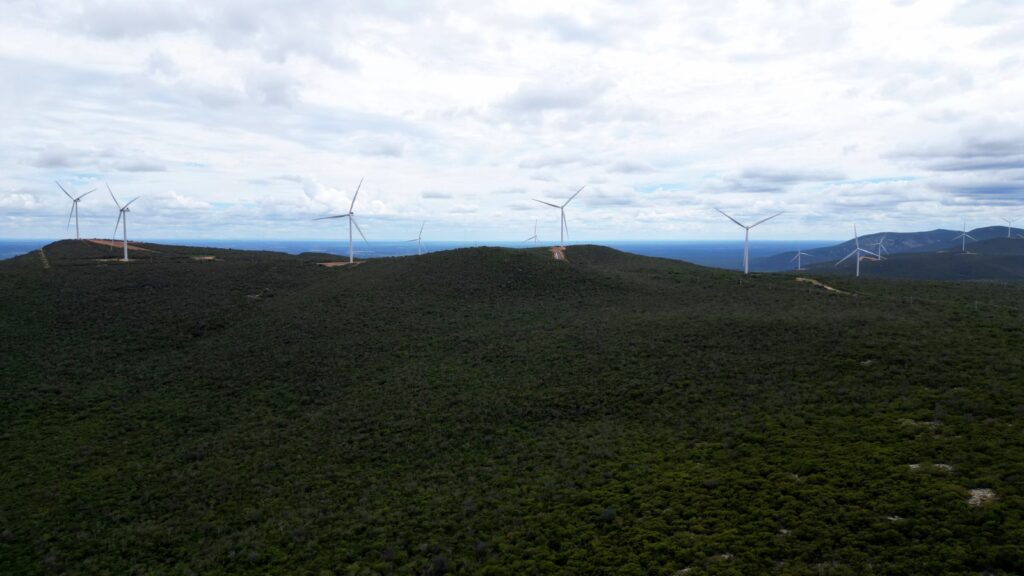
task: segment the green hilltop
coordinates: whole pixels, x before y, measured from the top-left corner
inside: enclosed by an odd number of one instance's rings
[[[119,249],[65,240],[0,264],[0,574],[865,574],[1013,574],[1024,570],[1024,286],[820,277],[821,285],[785,274],[745,275],[589,246],[570,246],[560,262],[545,249],[463,249],[328,268],[316,264],[340,257],[146,245],[118,263]]]

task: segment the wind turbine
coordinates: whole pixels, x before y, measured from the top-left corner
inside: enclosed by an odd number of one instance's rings
[[[810,257],[810,254],[802,251],[799,248],[795,255],[789,262],[796,260],[798,265],[797,270],[803,270],[802,265],[802,256],[806,256]]]
[[[743,262],[745,275],[749,273],[749,231],[753,228],[765,222],[782,214],[784,212],[780,212],[768,217],[748,226],[741,223],[716,207],[714,209],[745,230]]]
[[[883,256],[882,255],[884,251],[887,256],[889,252],[884,245],[886,234],[883,234],[879,241],[873,244],[876,248],[875,256],[876,256],[878,260],[882,260]]]
[[[534,234],[530,237],[523,241],[525,242],[534,241],[535,245],[538,241],[537,228],[537,220],[535,220]]]
[[[67,226],[70,227],[71,217],[74,216],[76,227],[76,239],[80,239],[79,227],[78,206],[80,200],[89,194],[95,191],[95,188],[77,197],[73,197],[59,182],[55,182],[70,200],[71,199],[73,204],[70,212]]]
[[[582,186],[567,200],[563,204],[559,205],[536,199],[534,200],[543,204],[556,208],[560,210],[560,246],[564,249],[565,240],[568,236],[567,224],[565,214],[565,208],[586,186]]]
[[[417,242],[417,247],[418,255],[422,254],[421,246],[422,232],[426,222],[422,222],[419,234],[416,238],[406,241],[409,242]]]
[[[1000,218],[1007,223],[1007,239],[1011,238],[1012,225],[1018,218],[1010,219],[1004,218]]]
[[[118,201],[114,195],[108,184],[107,185],[108,191],[119,209],[118,219],[113,234],[113,238],[116,238],[116,233],[119,225],[123,230],[123,261],[127,262],[129,260],[128,253],[127,228],[127,213],[130,212],[129,206],[139,198],[137,197],[122,206]]]
[[[959,235],[953,239],[962,239],[962,252],[967,254],[966,247],[966,239],[970,238],[971,239],[977,241],[974,237],[970,235],[966,232],[966,221],[964,218],[963,223],[963,232]]]
[[[368,243],[363,233],[355,220],[353,211],[354,205],[363,181],[363,179],[361,179],[354,194],[351,202],[349,211],[345,214],[336,215],[323,217],[314,219],[315,220],[333,219],[348,218],[349,222],[349,263],[354,263],[353,237],[353,225],[365,242]]]
[[[856,225],[854,225],[855,237],[855,246],[854,250],[835,264],[836,268],[844,261],[852,256],[856,256],[856,277],[859,277],[860,267],[860,262],[863,257],[859,255],[862,252],[874,257],[874,253],[859,247],[859,237],[857,233]]]

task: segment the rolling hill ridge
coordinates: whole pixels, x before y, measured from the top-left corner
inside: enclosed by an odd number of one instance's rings
[[[107,260],[109,250],[65,240],[30,254],[0,262],[0,423],[0,573],[86,573],[321,574],[568,573],[613,574],[862,573],[1008,573],[1024,571],[1024,448],[1019,429],[1024,412],[1024,287],[1014,285],[912,282],[817,276],[836,292],[779,273],[750,276],[591,246],[570,246],[560,262],[545,249],[463,249],[328,268],[315,264],[335,257],[150,245],[130,264]]]

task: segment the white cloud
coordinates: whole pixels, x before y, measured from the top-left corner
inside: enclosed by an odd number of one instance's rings
[[[84,191],[110,180],[116,191],[141,197],[136,226],[153,234],[295,236],[319,234],[311,218],[347,211],[359,177],[367,178],[355,210],[377,238],[407,237],[410,223],[429,216],[441,231],[471,229],[488,238],[516,238],[546,212],[529,198],[565,198],[584,183],[590,186],[573,206],[573,237],[695,238],[733,236],[731,225],[710,209],[716,205],[755,215],[786,208],[789,225],[766,228],[760,237],[823,237],[855,215],[907,230],[948,226],[958,212],[996,216],[1012,205],[1024,209],[1022,139],[1024,88],[1024,6],[1014,0],[814,2],[783,0],[678,3],[660,1],[484,4],[462,0],[389,2],[304,0],[297,3],[169,0],[160,4],[122,0],[12,0],[0,21],[0,124],[0,208],[19,217],[0,221],[0,236],[59,235],[65,225],[63,198],[53,179]],[[103,198],[82,204],[83,218],[107,218]]]
[[[33,193],[22,192],[0,192],[0,208],[14,212],[27,211],[35,210],[44,208],[44,206]]]

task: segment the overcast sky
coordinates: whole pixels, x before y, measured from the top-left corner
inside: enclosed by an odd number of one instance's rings
[[[742,232],[712,209],[717,206],[741,220],[755,220],[781,209],[788,212],[755,232],[758,239],[847,238],[854,221],[863,232],[915,230],[998,224],[1000,216],[1024,215],[1024,2],[1013,0],[764,1],[486,2],[205,0],[190,2],[3,0],[0,26],[0,237],[63,238],[70,204],[53,181],[79,192],[101,187],[81,203],[83,236],[110,236],[117,213],[103,182],[122,198],[143,197],[132,207],[133,238],[318,238],[341,233],[338,221],[312,222],[313,217],[345,211],[360,177],[366,178],[355,209],[370,239],[409,239],[426,219],[425,239],[518,240],[530,235],[536,218],[543,239],[558,238],[558,213],[530,198],[559,202],[584,184],[587,188],[567,209],[573,239],[735,239]]]

